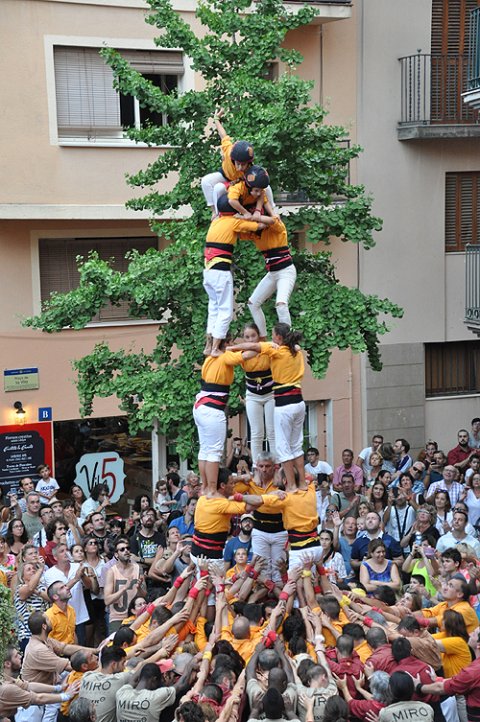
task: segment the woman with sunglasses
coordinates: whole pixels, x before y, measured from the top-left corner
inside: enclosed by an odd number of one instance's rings
[[[100,552],[99,542],[94,536],[88,536],[83,543],[83,548],[85,556],[85,560],[84,564],[89,567],[88,574],[94,575],[98,584],[98,589],[96,593],[92,590],[85,589],[84,592],[85,601],[89,612],[90,620],[94,621],[93,625],[87,625],[87,645],[97,647],[107,635],[105,612],[105,605],[102,586],[103,572],[106,563]]]
[[[46,585],[42,582],[42,578],[45,567],[45,563],[43,559],[38,557],[38,554],[33,555],[26,558],[36,558],[36,561],[22,561],[21,568],[18,573],[16,586],[13,595],[13,603],[15,611],[15,624],[19,646],[23,653],[31,636],[31,632],[28,625],[28,619],[33,612],[45,612],[49,605],[49,601],[46,592]],[[24,551],[28,548],[24,546]]]

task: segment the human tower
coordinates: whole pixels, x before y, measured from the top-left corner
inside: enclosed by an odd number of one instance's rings
[[[288,303],[296,281],[296,272],[289,246],[286,228],[276,211],[267,170],[254,162],[254,149],[249,141],[241,140],[233,141],[220,122],[223,112],[219,110],[213,118],[221,140],[222,161],[221,169],[202,178],[202,188],[212,216],[204,251],[203,284],[208,296],[208,315],[200,391],[196,397],[193,413],[199,436],[199,469],[205,493],[197,505],[193,554],[219,558],[228,533],[231,515],[244,513],[247,507],[261,509],[255,515],[257,528],[270,521],[264,518],[270,505],[270,516],[283,517],[282,534],[290,524],[289,536],[290,548],[297,546],[297,550],[319,546],[314,489],[305,484],[303,454],[303,428],[305,409],[301,387],[304,370],[304,360],[298,342],[301,335],[292,330]],[[226,407],[237,364],[244,369],[246,380],[246,409],[251,431],[251,450],[254,464],[261,453],[266,432],[272,458],[281,465],[285,480],[285,492],[264,494],[266,489],[250,487],[246,495],[236,491],[233,500],[228,500],[234,490],[228,475],[220,469],[227,432]],[[233,317],[234,291],[232,268],[234,248],[238,239],[253,241],[265,259],[266,273],[247,301],[254,321],[245,327],[242,342],[230,345],[229,326]],[[275,293],[278,322],[272,330],[272,342],[267,342],[266,320],[261,305]],[[301,492],[308,496],[300,518],[294,517],[286,521],[289,492]],[[298,510],[300,497],[296,494],[295,502]]]

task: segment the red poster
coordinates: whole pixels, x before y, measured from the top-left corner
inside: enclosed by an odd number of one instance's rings
[[[25,477],[32,477],[35,481],[39,478],[36,469],[40,464],[45,463],[49,465],[54,477],[53,458],[53,440],[52,423],[43,422],[22,425],[0,426],[0,484],[4,496],[8,491],[18,489],[18,482]]]

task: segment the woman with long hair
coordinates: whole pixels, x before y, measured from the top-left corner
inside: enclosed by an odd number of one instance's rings
[[[366,496],[373,508],[380,516],[383,523],[386,523],[385,514],[389,508],[389,500],[387,488],[385,486],[380,480],[376,480],[371,487],[367,489]]]
[[[274,398],[275,402],[274,417],[275,441],[277,461],[283,465],[287,481],[287,488],[294,490],[297,486],[294,472],[298,472],[300,486],[305,482],[303,443],[303,427],[305,416],[305,404],[303,400],[301,385],[304,374],[304,358],[298,343],[301,338],[301,334],[292,330],[286,323],[279,323],[274,326],[272,334],[272,343],[241,343],[228,348],[232,351],[253,351],[257,353],[264,353],[269,356],[274,384]]]
[[[386,441],[380,448],[379,450],[383,460],[382,463],[382,470],[389,471],[392,475],[396,472],[395,459],[395,452],[392,444]]]
[[[390,560],[386,559],[386,548],[382,539],[373,539],[368,546],[367,559],[360,564],[360,581],[370,597],[381,586],[387,586],[396,591],[400,590],[401,582],[397,566]]]
[[[81,517],[81,509],[82,505],[86,499],[84,492],[78,484],[73,484],[70,490],[70,495],[74,502],[75,514],[77,517]]]
[[[101,552],[99,545],[99,541],[93,536],[89,536],[83,540],[83,548],[85,556],[85,560],[84,564],[90,568],[89,573],[94,574],[97,582],[97,588],[96,592],[89,589],[84,590],[85,601],[89,612],[90,620],[94,622],[92,626],[87,624],[86,630],[87,638],[87,645],[97,647],[106,636],[105,602],[103,596],[103,589],[100,585],[100,581],[103,579],[102,572],[106,564]]]
[[[344,580],[347,576],[345,565],[342,555],[334,549],[334,536],[333,532],[327,529],[323,529],[319,536],[324,555],[322,561],[322,565],[327,571],[327,575],[330,581],[336,584],[341,580]]]
[[[9,522],[6,535],[6,539],[9,549],[10,554],[17,557],[25,545],[28,541],[28,535],[25,527],[21,519],[14,519]]]
[[[436,520],[435,525],[440,535],[446,533],[451,530],[451,523],[453,515],[451,511],[451,503],[449,494],[447,490],[440,490],[440,489],[435,492],[433,503],[436,513]]]
[[[37,560],[33,562],[22,561],[17,577],[17,582],[13,596],[13,602],[15,610],[15,622],[18,641],[21,651],[24,652],[26,646],[31,636],[31,632],[28,625],[28,620],[31,614],[37,611],[43,612],[49,607],[49,601],[46,592],[46,587],[40,582],[45,568],[45,561],[37,556]],[[21,557],[25,552],[27,545],[20,553]]]
[[[444,677],[448,678],[455,675],[471,663],[475,658],[468,643],[469,639],[469,635],[466,628],[464,618],[460,613],[450,609],[446,611],[443,617],[443,624],[444,630],[436,633],[432,635],[436,641],[442,656],[442,662],[444,673]]]
[[[480,473],[474,473],[471,477],[469,483],[468,481],[469,489],[466,488],[464,493],[461,498],[466,504],[468,508],[468,520],[473,526],[477,525],[480,518]]]
[[[7,541],[6,536],[0,536],[0,570],[3,571],[6,576],[9,587],[14,577],[17,564],[16,562],[16,558],[9,550]]]
[[[244,360],[241,367],[245,370],[246,392],[245,403],[247,416],[250,427],[250,445],[253,462],[255,463],[259,454],[263,449],[263,442],[266,436],[271,454],[275,459],[274,411],[275,405],[273,391],[273,379],[268,355],[261,353],[252,358]],[[254,323],[245,325],[243,336],[245,342],[260,343],[260,332],[258,326]]]

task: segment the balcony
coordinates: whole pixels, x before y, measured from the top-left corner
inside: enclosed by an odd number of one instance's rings
[[[470,331],[480,336],[480,244],[466,244],[465,284],[465,316],[464,321]]]
[[[311,1],[299,0],[286,0],[284,4],[290,12],[295,13],[302,6],[312,6],[317,10],[317,14],[311,23],[317,25],[339,20],[347,19],[351,17],[352,13],[352,0],[315,0]]]
[[[467,89],[463,96],[464,102],[472,108],[476,109],[480,109],[480,6],[471,12],[470,19],[469,47],[468,68],[468,76]]]
[[[398,124],[398,140],[452,139],[480,137],[480,113],[463,102],[462,93],[467,89],[468,69],[468,57],[460,55],[434,55],[419,53],[400,58],[401,70],[401,118]]]

